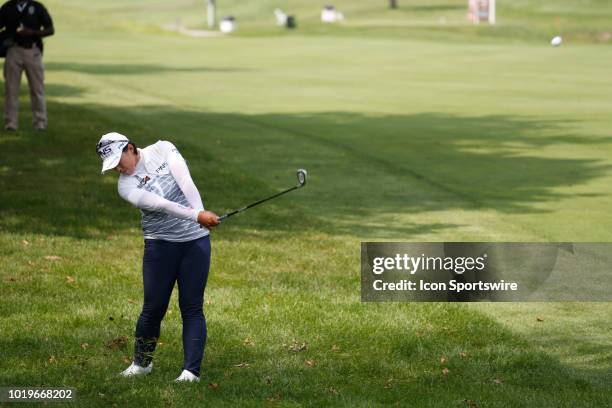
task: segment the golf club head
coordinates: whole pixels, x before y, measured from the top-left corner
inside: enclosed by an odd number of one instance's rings
[[[304,169],[298,169],[297,172],[297,176],[300,188],[306,184],[307,178],[307,171]]]

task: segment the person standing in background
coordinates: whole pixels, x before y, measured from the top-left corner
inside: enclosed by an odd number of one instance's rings
[[[0,29],[4,28],[7,45],[4,67],[5,93],[5,105],[4,116],[5,130],[14,131],[18,129],[18,114],[19,94],[22,72],[26,72],[30,93],[33,126],[36,130],[45,131],[48,123],[44,89],[44,68],[42,60],[43,50],[42,38],[53,35],[54,31],[53,23],[50,15],[46,9],[41,3],[31,0],[9,0],[0,7]]]

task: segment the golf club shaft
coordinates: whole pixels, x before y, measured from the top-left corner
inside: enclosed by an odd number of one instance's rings
[[[302,186],[293,186],[293,187],[278,193],[266,198],[260,200],[241,208],[231,212],[223,215],[219,217],[220,222],[221,221],[234,215],[253,207],[263,203],[267,201],[282,195],[299,188]]]

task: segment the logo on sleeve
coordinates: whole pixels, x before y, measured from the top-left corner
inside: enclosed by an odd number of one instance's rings
[[[168,163],[167,161],[162,164],[155,170],[158,174],[167,167],[168,167]]]

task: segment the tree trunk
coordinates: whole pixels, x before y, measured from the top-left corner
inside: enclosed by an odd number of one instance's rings
[[[397,0],[390,0],[390,8],[392,9],[396,9],[397,7]]]

